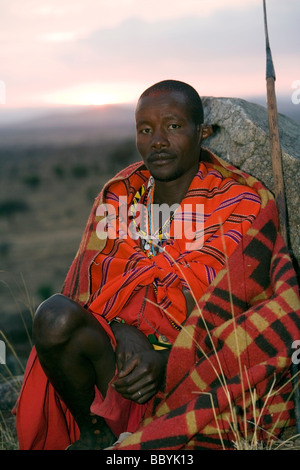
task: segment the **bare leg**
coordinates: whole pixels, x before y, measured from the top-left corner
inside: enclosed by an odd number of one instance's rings
[[[70,448],[75,449],[87,449],[104,448],[114,443],[115,437],[102,418],[91,414],[90,407],[94,398],[94,386],[98,387],[103,396],[105,396],[109,382],[113,377],[115,369],[115,355],[107,335],[95,318],[79,305],[62,295],[56,294],[40,305],[35,315],[33,331],[33,337],[39,360],[48,378],[72,414],[80,430],[80,439]]]

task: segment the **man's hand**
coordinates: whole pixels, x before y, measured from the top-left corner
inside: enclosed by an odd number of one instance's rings
[[[121,323],[112,322],[111,327],[115,336],[117,344],[115,353],[116,355],[116,360],[117,368],[119,372],[121,371],[128,360],[135,354],[140,352],[150,350],[152,352],[153,348],[148,339],[140,330],[133,326]]]
[[[114,388],[125,398],[135,401],[141,404],[146,402],[156,393],[157,393],[164,379],[167,361],[170,352],[166,350],[158,351],[152,350],[150,351],[144,351],[136,354],[124,364],[123,369],[119,371],[117,380],[113,384]]]
[[[117,341],[116,354],[116,360],[118,372],[118,379],[114,381],[113,386],[123,397],[140,403],[144,403],[152,397],[158,390],[164,379],[166,366],[169,353],[167,350],[155,351],[145,335],[136,328],[132,326],[124,324],[111,324]]]

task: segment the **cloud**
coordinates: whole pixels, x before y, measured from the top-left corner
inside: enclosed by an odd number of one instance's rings
[[[83,85],[96,84],[126,89],[137,88],[137,94],[153,82],[169,77],[188,81],[206,94],[237,96],[264,93],[265,51],[262,0],[185,0],[151,0],[146,3],[135,0],[113,0],[109,2],[102,0],[53,0],[49,1],[33,0],[10,0],[1,8],[0,27],[0,43],[1,79],[7,83],[7,92],[16,102],[20,99],[39,99],[43,96],[70,89],[70,93]],[[299,77],[299,31],[300,0],[273,0],[267,2],[270,40],[277,76],[277,85],[280,90],[291,88],[291,83]]]
[[[151,23],[136,19],[127,20],[114,29],[101,29],[93,33],[85,39],[77,41],[64,51],[61,60],[70,67],[77,69],[86,66],[97,69],[99,73],[104,78],[118,71],[126,78],[131,76],[133,71],[141,77],[158,72],[169,74],[186,67],[193,67],[198,64],[197,68],[213,64],[220,61],[225,63],[233,58],[257,56],[257,50],[263,50],[263,36],[259,39],[258,34],[254,34],[255,40],[249,41],[249,26],[248,32],[244,29],[241,37],[242,25],[237,25],[236,20],[231,17],[228,22],[224,12],[224,16],[214,17],[210,21],[199,18],[187,17],[170,21],[162,21]]]
[[[76,36],[76,32],[72,31],[71,32],[66,31],[64,32],[56,32],[44,34],[40,35],[39,38],[41,41],[48,42],[60,43],[61,42],[72,41],[74,40]]]
[[[214,82],[220,81],[233,77],[249,75],[255,77],[260,69],[262,78],[264,74],[265,53],[264,30],[262,5],[255,4],[243,9],[230,10],[226,9],[216,11],[204,17],[196,16],[189,16],[152,22],[132,17],[113,28],[100,28],[84,38],[80,39],[64,49],[60,58],[70,69],[79,70],[83,68],[89,73],[95,69],[98,78],[105,81],[118,76],[125,80],[136,79],[145,80],[149,77],[157,78],[183,75],[214,76]],[[298,57],[297,43],[296,39],[299,35],[297,15],[292,14],[285,1],[276,4],[276,11],[271,13],[272,26],[270,30],[270,38],[280,59],[285,55]],[[299,6],[292,0],[288,6],[295,5],[299,12]],[[283,36],[282,30],[287,31]]]

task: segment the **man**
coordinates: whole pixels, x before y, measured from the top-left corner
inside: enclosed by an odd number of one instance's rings
[[[136,108],[136,141],[143,163],[134,164],[107,183],[94,205],[80,248],[67,277],[62,294],[55,295],[39,306],[35,315],[33,333],[35,347],[29,360],[17,411],[18,433],[21,448],[105,449],[112,445],[123,432],[133,433],[144,427],[154,413],[172,379],[183,366],[173,364],[177,349],[171,346],[179,343],[195,316],[208,290],[240,246],[260,213],[262,206],[261,191],[247,185],[245,178],[226,169],[222,174],[216,167],[217,159],[201,145],[208,132],[204,125],[201,99],[195,90],[185,83],[169,80],[153,85],[141,95]],[[199,361],[195,355],[183,373],[171,387],[180,388],[180,384]],[[102,237],[99,223],[103,230],[103,207],[108,210],[106,237]],[[158,448],[170,448],[163,436]],[[197,325],[203,340],[205,327]],[[179,398],[185,397],[186,390],[193,394],[188,385]],[[218,356],[217,349],[211,359],[213,364]],[[227,325],[229,318],[225,315],[221,324]],[[124,218],[120,201],[126,206]],[[168,409],[176,409],[176,401]],[[224,368],[230,367],[225,359]],[[183,403],[190,403],[190,397]]]

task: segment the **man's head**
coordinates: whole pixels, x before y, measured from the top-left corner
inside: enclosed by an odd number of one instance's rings
[[[197,91],[193,87],[186,83],[181,81],[173,80],[164,80],[153,85],[144,91],[140,97],[139,100],[150,95],[158,94],[162,92],[169,92],[180,93],[185,97],[187,106],[190,113],[192,119],[196,125],[202,125],[204,117],[202,101]]]
[[[136,109],[137,147],[147,168],[156,180],[166,182],[188,177],[196,172],[199,164],[200,151],[203,134],[203,109],[201,99],[193,87],[183,82],[172,80],[167,80],[158,83],[147,89],[139,98]]]

